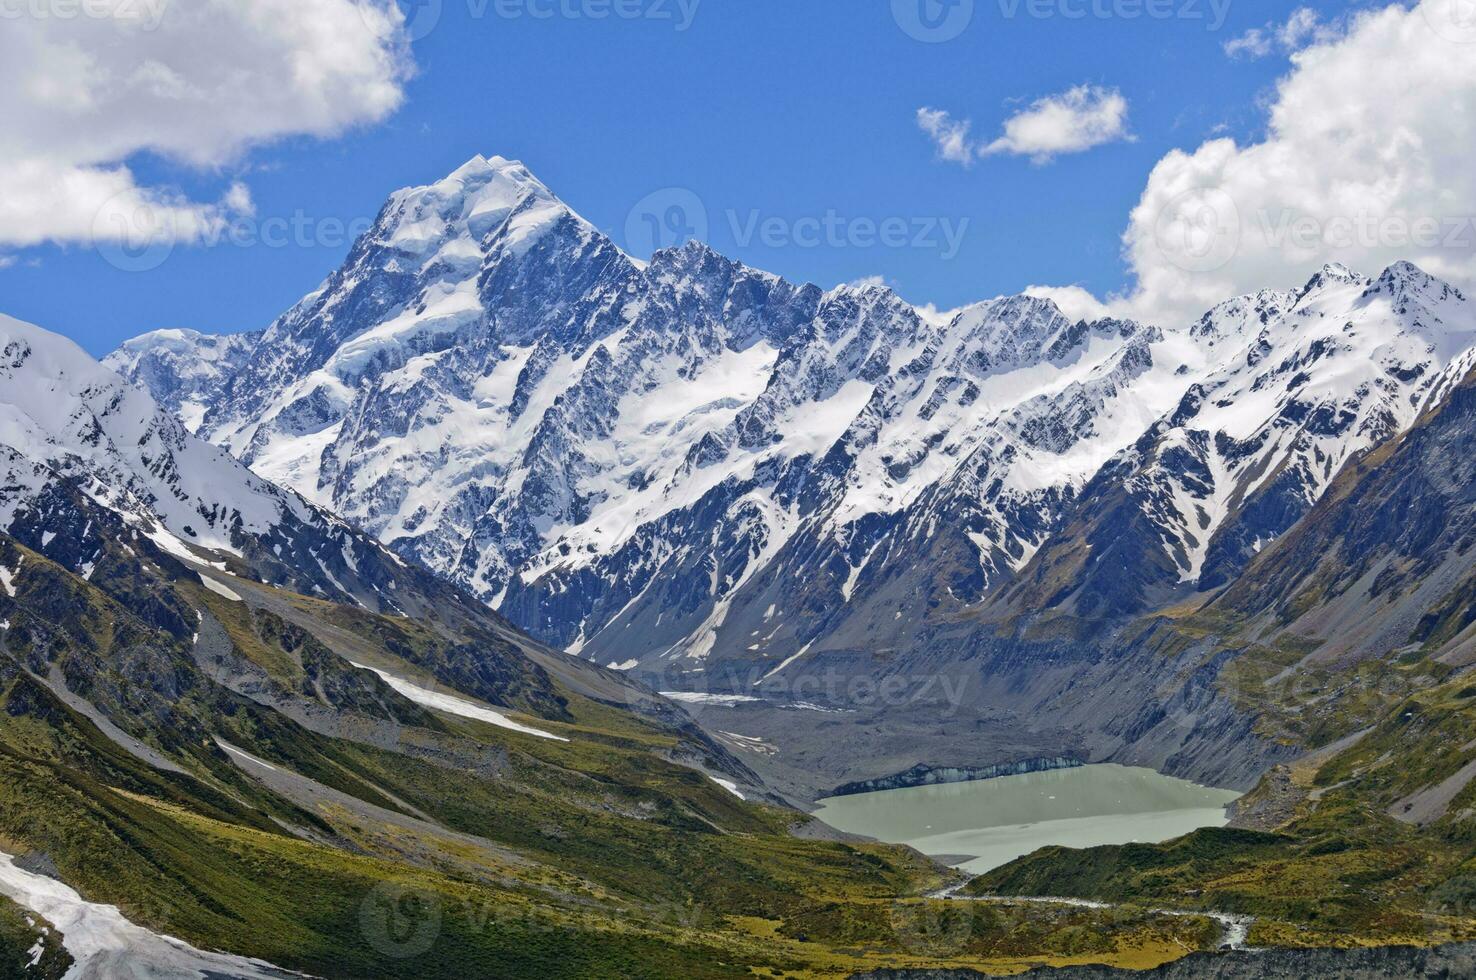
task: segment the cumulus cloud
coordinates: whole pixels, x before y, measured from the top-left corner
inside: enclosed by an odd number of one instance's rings
[[[1005,121],[1004,135],[980,151],[985,155],[1002,153],[1032,157],[1036,162],[1045,162],[1060,154],[1078,153],[1102,145],[1130,138],[1126,126],[1128,102],[1116,89],[1082,85],[1059,94],[1037,100],[1028,108]]]
[[[1025,295],[1050,300],[1068,317],[1075,320],[1095,321],[1111,315],[1111,308],[1086,289],[1078,285],[1060,286],[1031,285],[1023,291]]]
[[[946,111],[924,107],[917,111],[917,122],[921,130],[928,135],[933,142],[940,159],[969,166],[975,158],[977,148],[970,138],[971,122],[954,120]]]
[[[1476,283],[1476,173],[1470,165],[1470,148],[1476,144],[1476,26],[1452,15],[1449,0],[1427,0],[1413,9],[1396,4],[1352,18],[1342,33],[1324,36],[1292,55],[1292,71],[1278,83],[1265,138],[1245,146],[1227,138],[1167,154],[1154,168],[1124,235],[1124,251],[1137,284],[1117,305],[1136,315],[1161,322],[1188,321],[1227,296],[1302,281],[1330,260],[1372,273],[1406,258],[1463,286]]]
[[[8,17],[0,34],[0,98],[6,121],[0,134],[0,244],[23,247],[48,242],[199,240],[252,207],[248,188],[233,183],[214,201],[191,200],[167,188],[143,185],[130,164],[141,153],[152,153],[211,174],[237,163],[248,149],[290,135],[337,136],[355,125],[380,121],[400,106],[411,64],[402,15],[390,0],[90,0],[80,16]]]
[[[969,166],[978,158],[998,154],[1027,156],[1037,163],[1046,163],[1058,155],[1082,152],[1112,142],[1132,139],[1127,129],[1128,101],[1118,90],[1084,85],[1038,100],[1005,121],[1003,135],[988,143],[971,139],[971,120],[955,120],[947,111],[930,108],[918,109],[918,126],[933,142],[940,159]]]
[[[1311,8],[1304,7],[1296,9],[1285,23],[1254,28],[1224,44],[1225,53],[1233,58],[1257,59],[1266,57],[1276,51],[1292,52],[1300,49],[1308,43],[1319,38],[1326,40],[1332,37],[1333,29],[1322,23],[1319,13]]]

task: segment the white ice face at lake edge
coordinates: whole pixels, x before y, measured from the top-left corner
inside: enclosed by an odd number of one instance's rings
[[[661,696],[670,700],[690,704],[699,704],[725,706],[732,706],[738,704],[760,702],[759,698],[742,695],[725,695],[695,692],[661,691]]]

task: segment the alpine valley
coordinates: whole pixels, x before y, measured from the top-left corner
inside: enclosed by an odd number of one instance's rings
[[[1001,297],[938,316],[875,284],[823,290],[748,268],[694,242],[636,260],[569,208],[518,162],[477,157],[441,181],[395,192],[337,272],[264,331],[223,338],[170,328],[131,340],[99,364],[61,336],[0,317],[0,976],[497,976],[852,976],[906,968],[1017,973],[1039,966],[1153,967],[1189,955],[1184,976],[1362,975],[1468,954],[1476,923],[1476,302],[1409,263],[1364,273],[1330,264],[1307,282],[1228,299],[1191,325],[1073,320],[1045,297]],[[1041,850],[970,881],[908,849],[840,835],[805,814],[832,791],[918,785],[1115,762],[1244,792],[1230,824],[1157,845]]]

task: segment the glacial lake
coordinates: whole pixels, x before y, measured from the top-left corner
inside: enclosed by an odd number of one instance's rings
[[[1200,828],[1226,825],[1225,806],[1240,796],[1239,792],[1204,787],[1147,769],[1101,764],[1078,768],[976,781],[889,790],[824,799],[815,816],[839,830],[913,847],[929,856],[942,857],[969,873],[983,873],[1050,844],[1078,848],[1135,842],[1154,843],[1169,840]]]

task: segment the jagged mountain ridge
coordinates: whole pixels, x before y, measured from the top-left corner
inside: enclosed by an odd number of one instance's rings
[[[799,287],[691,244],[636,262],[572,211],[517,162],[476,158],[438,184],[396,192],[340,271],[272,326],[212,396],[199,430],[251,464],[473,591],[544,640],[605,662],[681,673],[720,660],[749,664],[761,678],[816,647],[862,635],[885,646],[928,617],[1016,587],[1041,605],[1092,615],[1128,612],[1229,581],[1266,542],[1293,525],[1348,459],[1408,426],[1472,336],[1469,302],[1415,270],[1394,269],[1374,283],[1332,266],[1301,289],[1234,299],[1183,331],[1117,321],[1074,323],[1047,300],[1014,296],[972,306],[947,319],[926,317],[884,287]],[[1134,588],[1096,587],[1085,555],[1132,554]],[[168,372],[131,372],[137,382],[170,388]]]
[[[219,389],[235,372],[260,339],[260,332],[213,336],[186,329],[162,329],[131,339],[103,360],[104,366],[139,383],[157,396],[166,397],[159,403],[180,418],[192,433],[198,428],[208,407],[218,395]]]
[[[1476,333],[1476,308],[1458,291],[1404,262],[1373,280],[1331,265],[1298,291],[1263,293],[1216,307],[1192,329],[1197,337],[1232,335],[1251,338],[1236,360],[1188,389],[1178,406],[1114,461],[1088,486],[1070,527],[1063,528],[1005,597],[1019,609],[1049,609],[1097,620],[1139,614],[1173,600],[1176,589],[1213,590],[1233,583],[1258,553],[1293,527],[1318,502],[1337,475],[1363,454],[1405,431],[1460,382],[1472,364]]]
[[[150,395],[96,362],[69,339],[0,315],[0,379],[5,395],[0,404],[0,528],[85,577],[105,552],[108,530],[99,526],[104,514],[117,518],[134,542],[144,538],[166,554],[326,598],[392,612],[411,613],[455,598],[428,573],[402,561],[369,536],[296,495],[257,476],[222,449],[191,434],[180,419],[154,402]]]
[[[726,757],[681,711],[621,673],[568,657],[536,642],[469,594],[418,566],[405,563],[367,535],[295,495],[263,480],[218,447],[189,434],[182,423],[139,389],[99,364],[67,338],[0,315],[0,383],[0,535],[111,595],[147,624],[186,636],[199,627],[174,604],[160,604],[139,583],[147,578],[196,584],[217,595],[300,593],[387,619],[414,620],[444,637],[420,647],[390,643],[396,657],[411,657],[426,676],[452,690],[537,716],[564,720],[567,712],[555,688],[630,711]],[[0,590],[12,598],[23,559],[0,569]]]

